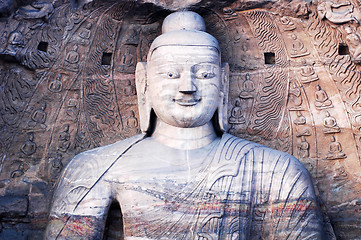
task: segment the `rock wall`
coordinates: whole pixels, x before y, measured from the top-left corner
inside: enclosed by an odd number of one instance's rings
[[[361,9],[360,2],[355,0],[323,1],[264,1],[260,0],[216,1],[102,1],[0,1],[0,127],[0,239],[40,239],[45,226],[53,189],[61,169],[79,152],[114,142],[140,133],[134,75],[136,62],[145,61],[150,44],[160,32],[162,20],[172,11],[186,7],[203,15],[207,25],[207,31],[217,38],[222,48],[222,60],[229,63],[231,72],[230,79],[229,114],[230,133],[292,154],[303,162],[312,175],[322,207],[334,229],[337,239],[361,239],[361,167],[360,163],[361,127],[361,40],[360,33]],[[121,217],[115,206],[108,223],[107,240],[121,236],[121,232],[110,222],[118,222]]]

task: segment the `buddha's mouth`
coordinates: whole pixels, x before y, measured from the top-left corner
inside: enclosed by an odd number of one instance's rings
[[[174,99],[173,101],[182,106],[193,106],[197,104],[201,101],[201,98],[181,98],[177,99]]]

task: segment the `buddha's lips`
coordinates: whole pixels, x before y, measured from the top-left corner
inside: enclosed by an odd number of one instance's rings
[[[172,100],[174,101],[178,104],[182,106],[191,106],[195,105],[202,100],[200,99],[202,98],[178,98],[180,99],[176,99]]]

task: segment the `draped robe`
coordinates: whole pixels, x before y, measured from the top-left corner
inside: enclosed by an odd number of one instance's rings
[[[204,148],[193,150],[179,150],[164,146],[153,139],[137,136],[104,147],[91,150],[76,156],[68,165],[63,172],[55,192],[45,239],[101,239],[109,207],[112,202],[118,201],[121,207],[123,223],[124,238],[128,240],[145,239],[198,239],[202,240],[225,239],[324,239],[323,222],[309,174],[302,164],[291,155],[226,134],[222,136]]]

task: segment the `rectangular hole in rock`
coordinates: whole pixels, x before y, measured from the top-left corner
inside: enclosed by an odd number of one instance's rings
[[[45,52],[47,52],[48,48],[48,43],[46,42],[40,41],[42,42],[39,42],[37,49],[40,51]]]
[[[101,65],[111,66],[109,65],[111,65],[111,61],[112,53],[110,53],[104,52],[102,58]]]
[[[349,49],[347,45],[342,43],[343,44],[339,44],[339,50],[338,48],[339,55],[348,55],[350,54]]]
[[[265,52],[264,54],[265,64],[275,64],[275,53],[271,52]]]

